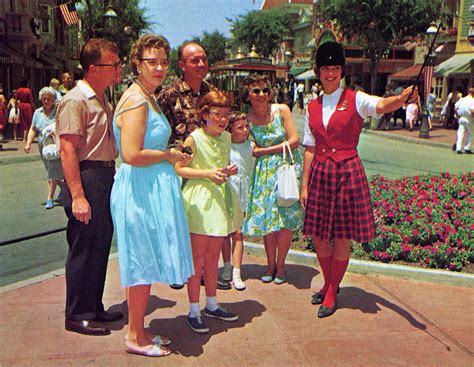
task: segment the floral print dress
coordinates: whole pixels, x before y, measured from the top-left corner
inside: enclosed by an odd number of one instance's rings
[[[298,201],[290,207],[279,207],[277,203],[277,176],[276,174],[277,168],[283,164],[282,153],[276,153],[274,154],[264,155],[257,158],[254,167],[254,172],[250,190],[250,195],[247,207],[246,216],[243,227],[243,234],[253,236],[263,236],[280,230],[285,228],[293,231],[301,227],[303,216],[302,210]],[[267,147],[279,144],[287,139],[281,115],[278,110],[274,112],[274,119],[268,125],[254,125],[249,121],[251,134],[258,146]],[[297,165],[297,170],[301,176],[302,159],[299,151],[295,150],[292,154]]]

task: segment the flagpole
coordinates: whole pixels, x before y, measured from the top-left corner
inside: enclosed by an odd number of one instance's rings
[[[48,7],[48,10],[52,10],[60,7],[63,5],[67,5],[73,2],[73,0],[68,0],[68,1],[59,5]]]

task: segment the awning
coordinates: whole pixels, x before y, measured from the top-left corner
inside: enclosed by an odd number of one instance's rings
[[[302,73],[308,69],[308,67],[306,66],[292,66],[290,70],[290,74],[292,74],[294,76],[298,75]]]
[[[316,79],[313,68],[308,70],[299,75],[294,79],[298,80],[303,80]]]
[[[63,68],[62,62],[52,57],[47,55],[44,53],[40,53],[39,57],[39,61],[44,62],[42,63],[51,66],[53,69],[60,70]]]
[[[1,44],[0,45],[0,64],[20,64],[20,65],[24,63],[24,57],[11,49]]]
[[[389,79],[394,80],[411,80],[416,78],[421,70],[422,64],[416,64],[393,74],[389,75]]]
[[[470,63],[474,58],[474,51],[469,53],[462,53],[456,54],[446,60],[435,67],[435,76],[439,77],[458,76],[469,76],[471,72],[470,67]]]

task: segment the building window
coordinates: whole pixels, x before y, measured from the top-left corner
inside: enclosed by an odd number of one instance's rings
[[[441,99],[442,98],[443,86],[443,78],[441,77],[436,77],[435,79],[434,92],[436,95],[437,99]]]

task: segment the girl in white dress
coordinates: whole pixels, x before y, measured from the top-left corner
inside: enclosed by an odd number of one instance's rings
[[[248,139],[250,129],[247,120],[246,114],[242,113],[233,113],[230,119],[227,130],[231,133],[231,143],[230,163],[236,165],[238,169],[238,173],[236,175],[229,177],[229,182],[238,195],[242,211],[245,213],[247,205],[253,168],[253,144]],[[235,289],[243,291],[246,287],[241,278],[241,266],[243,254],[243,237],[240,229],[226,238],[222,248],[222,254],[224,262],[224,267],[221,279],[225,281],[232,281]],[[233,269],[230,261],[232,249],[232,259]]]

